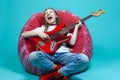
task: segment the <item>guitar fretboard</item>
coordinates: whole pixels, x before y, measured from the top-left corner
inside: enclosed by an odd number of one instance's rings
[[[83,22],[88,19],[92,17],[92,15],[88,15],[88,16],[82,19],[81,18],[81,22]]]
[[[74,28],[77,23],[75,23],[69,26],[65,27],[66,28],[61,30],[57,33],[62,34],[67,34],[65,33],[69,32],[69,29],[70,31],[73,27]],[[92,17],[92,15],[88,15],[88,16],[80,20],[82,23],[86,20]]]

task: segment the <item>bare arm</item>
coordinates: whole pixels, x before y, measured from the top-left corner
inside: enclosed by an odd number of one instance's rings
[[[46,39],[50,37],[46,34],[42,32],[38,32],[30,31],[25,31],[27,32],[23,32],[21,35],[22,37],[27,38],[34,36],[38,36],[43,39]]]
[[[79,20],[79,23],[75,26],[74,31],[71,38],[69,42],[70,45],[73,46],[75,44],[77,37],[78,30],[82,24]]]
[[[28,31],[24,32],[20,35],[25,38],[26,38],[34,36],[38,36],[38,32]]]

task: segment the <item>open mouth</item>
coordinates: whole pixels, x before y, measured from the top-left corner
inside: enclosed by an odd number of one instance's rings
[[[51,20],[52,18],[53,17],[48,17],[48,20]]]

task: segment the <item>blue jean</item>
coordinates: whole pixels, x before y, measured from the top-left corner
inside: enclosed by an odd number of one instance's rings
[[[60,64],[64,66],[60,68],[61,74],[65,76],[69,76],[77,73],[82,71],[86,69],[89,63],[89,61],[88,57],[84,54],[80,53],[81,54],[77,54],[69,52],[56,53],[53,55],[49,55],[44,53],[40,51],[36,51],[32,52],[29,56],[29,60],[32,65],[37,67],[38,68],[47,72],[49,72],[53,70],[54,64]],[[42,73],[41,74],[42,76]]]

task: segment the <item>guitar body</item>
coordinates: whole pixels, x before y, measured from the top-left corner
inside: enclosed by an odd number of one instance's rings
[[[54,54],[55,52],[59,47],[62,43],[68,42],[71,38],[71,36],[66,36],[63,34],[59,34],[58,31],[59,31],[66,26],[64,24],[60,24],[57,26],[56,27],[54,30],[48,32],[44,32],[51,37],[49,38],[51,39],[44,40],[39,37],[35,36],[37,37],[32,37],[32,41],[35,43],[38,48],[39,49],[44,52],[48,54]]]

